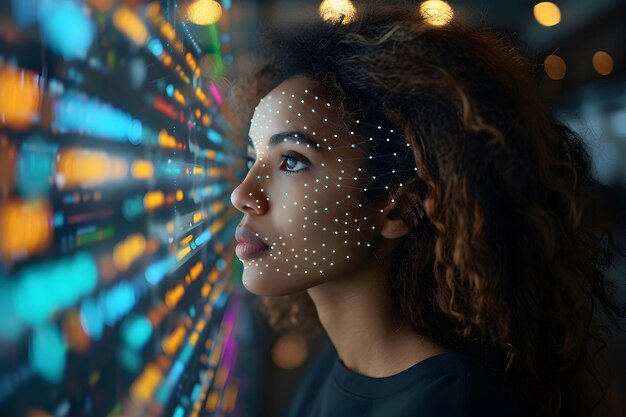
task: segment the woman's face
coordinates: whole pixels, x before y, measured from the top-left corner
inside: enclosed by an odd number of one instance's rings
[[[373,250],[379,237],[381,207],[365,203],[365,188],[368,178],[365,168],[367,155],[356,145],[361,139],[351,133],[336,107],[327,104],[323,87],[316,81],[307,77],[299,76],[288,79],[263,98],[255,110],[250,127],[248,153],[251,167],[244,180],[231,194],[232,205],[245,214],[237,230],[237,240],[245,242],[252,240],[241,231],[247,227],[252,235],[267,245],[265,249],[257,244],[238,243],[237,254],[244,263],[243,282],[247,290],[260,295],[287,295],[310,288],[330,280],[344,279],[375,262]]]

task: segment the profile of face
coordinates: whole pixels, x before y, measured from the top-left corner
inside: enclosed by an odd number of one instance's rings
[[[243,284],[252,294],[277,296],[292,294],[332,280],[347,279],[361,268],[370,268],[377,261],[375,251],[381,239],[392,238],[384,235],[384,204],[366,203],[365,193],[369,178],[366,167],[368,156],[359,144],[364,140],[353,133],[341,112],[327,101],[324,88],[317,80],[303,76],[296,76],[286,80],[261,100],[254,112],[249,133],[249,170],[244,180],[231,194],[232,205],[245,214],[235,234],[238,241],[236,252],[244,265]]]

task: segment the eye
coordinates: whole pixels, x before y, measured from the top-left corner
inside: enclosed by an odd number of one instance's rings
[[[256,161],[254,157],[249,156],[245,158],[247,170],[251,170],[253,165],[254,165],[255,161]]]
[[[304,170],[308,168],[307,162],[300,160],[305,158],[294,155],[284,154],[280,156],[283,158],[281,162],[281,166],[285,165],[285,172],[290,173],[295,173]]]

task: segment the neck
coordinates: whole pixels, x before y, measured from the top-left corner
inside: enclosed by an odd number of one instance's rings
[[[401,323],[394,311],[389,293],[387,276],[389,268],[389,257],[367,265],[351,276],[327,282],[309,289],[308,292],[316,306],[319,318],[331,341],[337,350],[339,357],[347,368],[365,376],[382,377],[394,375],[430,357],[446,351],[428,338],[422,336]]]

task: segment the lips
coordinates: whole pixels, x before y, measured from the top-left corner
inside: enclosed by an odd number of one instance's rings
[[[252,259],[259,256],[271,247],[263,243],[261,239],[257,237],[255,232],[245,226],[238,226],[235,233],[235,238],[238,243],[235,250],[238,257],[245,260]]]

